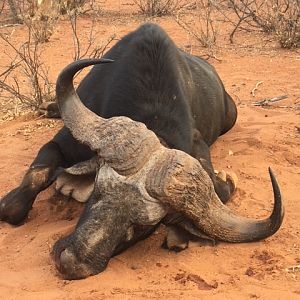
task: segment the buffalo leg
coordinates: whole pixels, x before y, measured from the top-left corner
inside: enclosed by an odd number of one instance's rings
[[[167,225],[167,235],[162,245],[163,248],[176,252],[179,252],[188,248],[188,244],[190,239],[190,234],[180,227],[178,226],[173,225],[169,225],[168,227]]]
[[[212,238],[208,236],[194,225],[192,221],[188,219],[179,213],[171,213],[166,216],[161,222],[167,226],[167,234],[162,246],[164,248],[175,252],[179,252],[187,248],[190,240],[199,240],[208,242],[214,245],[216,244],[216,241]]]
[[[52,141],[50,141],[41,148],[37,156],[26,173],[22,181],[21,185],[10,192],[0,201],[0,220],[16,225],[22,222],[27,216],[32,206],[35,199],[39,192],[47,188],[55,179],[55,174],[58,167],[62,166],[63,160],[63,156],[60,151],[59,145]]]
[[[235,183],[231,180],[226,179],[226,173],[224,178],[221,176],[216,176],[214,169],[212,165],[210,153],[209,148],[205,142],[201,139],[194,140],[193,151],[192,156],[199,160],[199,161],[212,180],[214,185],[215,190],[218,196],[223,203],[227,203],[235,189]]]

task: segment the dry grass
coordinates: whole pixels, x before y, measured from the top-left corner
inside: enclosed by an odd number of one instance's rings
[[[163,16],[176,14],[179,11],[188,5],[188,1],[182,0],[133,0],[133,1],[138,7],[140,12],[145,15],[151,17],[159,17]]]

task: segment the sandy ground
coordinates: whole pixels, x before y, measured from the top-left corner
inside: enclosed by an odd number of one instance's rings
[[[112,259],[104,273],[79,281],[65,281],[59,276],[49,255],[53,244],[59,237],[71,231],[77,221],[81,208],[79,204],[55,194],[52,187],[40,194],[25,224],[17,228],[0,222],[0,299],[234,299],[300,299],[300,204],[299,197],[300,175],[300,131],[299,89],[300,67],[299,52],[281,50],[273,43],[268,43],[263,46],[257,41],[264,40],[262,36],[239,34],[236,45],[229,45],[224,35],[217,53],[221,61],[209,60],[218,71],[228,91],[237,103],[239,115],[237,123],[231,131],[219,139],[211,148],[215,169],[234,170],[239,178],[238,188],[229,206],[244,215],[259,218],[267,216],[271,212],[273,199],[267,168],[271,166],[276,174],[282,189],[286,211],[284,223],[277,234],[263,241],[247,244],[231,244],[221,243],[214,247],[192,243],[188,249],[177,254],[160,249],[166,230],[161,228],[147,240],[140,242],[124,253]],[[38,119],[28,116],[0,124],[0,196],[4,195],[18,184],[40,147],[52,137],[62,125],[61,121]],[[98,23],[101,39],[114,32],[119,38],[145,20],[140,17],[131,15],[132,6],[122,5],[122,1],[114,1],[106,5],[106,13]],[[58,26],[49,43],[45,46],[44,55],[50,68],[50,75],[54,78],[64,65],[72,59],[72,40],[66,24],[62,22]],[[155,20],[162,25],[181,48],[190,48],[190,38],[169,17]],[[252,102],[283,95],[287,94],[289,98],[265,108],[252,106]],[[13,37],[17,43],[25,38],[24,29],[20,27],[15,29]],[[7,47],[0,43],[1,61],[5,63]],[[83,19],[80,24],[83,36],[89,26],[88,20]],[[250,93],[258,81],[263,81],[253,97]],[[193,53],[200,54],[204,51],[193,44]]]

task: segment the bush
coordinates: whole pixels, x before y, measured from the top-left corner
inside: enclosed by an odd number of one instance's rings
[[[236,15],[238,20],[235,24],[235,28],[231,34],[230,40],[233,41],[233,36],[237,29],[245,29],[245,25],[247,25],[247,31],[251,28],[275,35],[282,48],[291,48],[300,46],[300,0],[270,0],[266,1],[260,0],[228,0],[228,7],[230,7]],[[230,23],[234,23],[232,19]]]
[[[176,22],[192,36],[200,43],[203,47],[212,49],[215,45],[217,41],[218,31],[218,25],[215,17],[216,7],[212,4],[211,0],[198,0],[194,3],[193,10],[188,14],[178,14],[176,17]]]
[[[286,48],[293,48],[300,47],[300,1],[298,0],[294,1],[290,1],[286,0],[285,7],[281,6],[274,6],[274,13],[275,17],[273,22],[274,30],[281,47]]]
[[[48,42],[54,30],[55,25],[59,19],[60,15],[68,13],[75,10],[78,12],[82,10],[84,5],[88,4],[92,7],[94,4],[94,0],[60,0],[56,1],[50,0],[8,0],[8,6],[11,13],[12,17],[14,23],[22,23],[26,25],[31,30],[32,36],[36,41],[41,43]]]
[[[18,48],[11,42],[9,36],[1,33],[0,37],[6,44],[10,46],[11,52],[16,56],[12,60],[9,67],[0,75],[0,88],[8,93],[15,98],[18,103],[22,106],[37,109],[42,102],[49,101],[53,101],[54,97],[54,85],[50,83],[48,76],[48,69],[41,60],[41,53],[40,44],[35,40],[33,38],[32,32],[28,29],[28,40]],[[22,80],[24,80],[28,83],[26,89],[20,88]],[[15,70],[19,70],[18,74],[15,74]]]
[[[182,0],[134,0],[134,2],[138,7],[141,13],[151,17],[157,16],[158,17],[167,15],[171,15],[177,12],[187,5],[187,2]]]
[[[27,41],[19,47],[12,40],[9,34],[0,33],[0,40],[8,45],[10,50],[8,55],[10,59],[9,65],[5,71],[0,74],[0,92],[4,91],[6,96],[9,93],[10,99],[14,99],[15,107],[35,110],[39,109],[40,105],[45,102],[51,102],[55,101],[54,84],[50,82],[48,74],[48,69],[41,58],[42,47],[41,43],[48,41],[50,36],[47,34],[51,27],[44,25],[50,20],[59,20],[44,17],[40,18],[31,18],[29,17],[23,18],[27,30],[28,36]],[[96,16],[93,16],[92,22],[88,36],[84,44],[78,35],[77,25],[77,21],[80,11],[76,9],[67,12],[67,16],[69,20],[72,31],[72,35],[74,43],[74,55],[73,59],[75,60],[87,57],[101,57],[109,46],[115,39],[114,35],[102,43],[96,42],[97,31],[95,33]]]

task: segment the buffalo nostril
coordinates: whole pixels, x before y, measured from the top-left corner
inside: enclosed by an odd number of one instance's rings
[[[67,248],[61,251],[61,252],[57,254],[55,261],[56,265],[57,268],[64,278],[69,280],[80,279],[85,278],[91,275],[96,274],[87,264],[80,262],[78,260],[74,254]]]
[[[56,260],[56,265],[59,271],[63,274],[70,274],[74,272],[74,267],[76,264],[75,258],[73,254],[67,249],[63,249],[58,255],[57,259]]]
[[[65,249],[63,250],[62,251],[60,255],[60,262],[62,265],[66,265],[69,264],[70,260],[70,255],[66,252],[69,251]]]
[[[5,206],[4,201],[1,201],[0,199],[0,218],[1,220],[2,212],[3,211]]]

